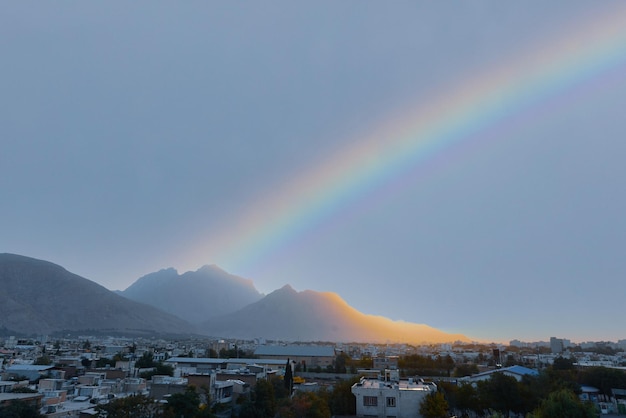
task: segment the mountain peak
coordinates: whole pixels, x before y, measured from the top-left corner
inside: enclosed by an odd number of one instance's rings
[[[180,274],[174,269],[163,270],[143,276],[120,294],[130,299],[157,307],[186,320],[192,323],[198,323],[213,317],[233,312],[251,303],[258,301],[262,296],[254,286],[252,281],[228,273],[214,265],[205,265],[194,271],[190,271]]]
[[[294,341],[305,339],[309,341],[366,342],[438,343],[461,340],[469,341],[467,337],[457,334],[449,334],[423,324],[414,324],[362,313],[351,307],[338,294],[331,292],[318,292],[311,290],[297,292],[290,285],[286,285],[262,299],[232,314],[209,320],[202,325],[204,332],[210,335],[237,338],[250,338],[262,336],[267,339]]]
[[[0,326],[19,334],[45,334],[63,331],[103,330],[142,333],[186,333],[192,331],[192,327],[180,319],[151,307],[128,300],[94,282],[70,272],[58,265],[47,261],[11,254],[0,254],[0,281],[2,285],[2,292],[0,296]]]

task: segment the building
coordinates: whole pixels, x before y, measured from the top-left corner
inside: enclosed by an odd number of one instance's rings
[[[0,393],[0,409],[7,406],[16,401],[23,402],[34,407],[38,409],[41,408],[44,395],[40,393]]]
[[[177,357],[173,357],[165,361],[165,363],[175,368],[175,376],[180,377],[184,377],[193,374],[207,374],[215,371],[219,376],[226,374],[230,375],[223,379],[218,377],[218,380],[239,379],[238,374],[245,375],[254,374],[254,383],[258,378],[264,378],[278,373],[275,372],[284,370],[286,363],[286,359],[247,359],[243,358],[233,359],[203,358]],[[247,380],[242,378],[241,380]],[[252,384],[253,382],[247,382]]]
[[[271,345],[258,346],[254,354],[261,359],[281,359],[285,362],[287,358],[295,363],[300,365],[306,370],[319,367],[323,369],[334,364],[335,356],[335,349],[331,346],[293,345],[277,346]]]
[[[518,382],[522,380],[523,376],[527,375],[536,376],[540,373],[536,370],[521,366],[516,365],[509,367],[491,370],[470,376],[465,379],[471,382],[479,381],[483,380],[490,379],[493,373],[501,373],[515,378]]]
[[[34,382],[47,375],[56,366],[50,365],[42,365],[20,364],[16,364],[9,366],[6,370],[7,373],[15,377],[26,377],[30,382]]]
[[[426,383],[422,381],[416,381],[412,379],[406,380],[390,380],[370,379],[362,378],[359,382],[354,384],[351,389],[352,392],[356,398],[356,408],[357,416],[362,417],[378,417],[417,418],[421,417],[419,411],[420,405],[424,398],[429,394],[437,391],[437,386],[433,383]]]
[[[555,337],[551,337],[550,340],[550,344],[551,352],[554,354],[559,354],[563,352],[564,350],[564,344],[563,340]]]
[[[378,356],[373,358],[373,368],[384,372],[384,370],[393,369],[398,369],[399,356]]]

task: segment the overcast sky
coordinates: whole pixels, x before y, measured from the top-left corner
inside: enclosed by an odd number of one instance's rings
[[[157,2],[4,2],[0,7],[0,250],[48,260],[111,289],[124,289],[142,275],[172,266],[182,272],[210,263],[251,280],[265,294],[290,283],[296,290],[335,291],[360,312],[420,323],[486,340],[547,340],[551,335],[577,341],[626,339],[626,221],[626,140],[626,66],[622,58],[550,94],[533,96],[529,103],[426,156],[417,158],[396,174],[367,182],[362,190],[306,223],[298,209],[292,210],[293,223],[279,227],[271,212],[292,205],[298,190],[314,205],[332,199],[308,194],[307,175],[323,175],[326,165],[379,134],[394,144],[393,123],[405,123],[445,95],[513,65],[525,69],[519,59],[559,40],[584,39],[584,30],[612,15],[626,23],[626,9],[617,2],[540,1],[504,2],[494,0],[463,2]],[[268,229],[289,231],[281,238],[254,234],[267,218]],[[237,251],[256,247],[256,256],[239,262]],[[341,182],[349,173],[340,172],[321,186]],[[381,162],[390,170],[399,159]],[[626,50],[626,36],[622,31],[620,45]]]

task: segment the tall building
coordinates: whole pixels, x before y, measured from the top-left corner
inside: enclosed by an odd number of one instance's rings
[[[564,344],[563,339],[560,339],[555,337],[551,337],[550,340],[550,344],[551,352],[554,354],[559,354],[563,352],[564,350]]]

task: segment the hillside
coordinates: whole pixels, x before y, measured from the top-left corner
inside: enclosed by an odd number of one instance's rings
[[[184,334],[193,332],[193,327],[183,320],[153,307],[129,300],[110,291],[96,283],[72,273],[53,263],[23,256],[5,253],[0,256],[0,330],[17,334],[49,334],[62,331],[84,331],[111,332],[133,334]]]
[[[246,338],[263,337],[267,339],[351,342],[401,342],[414,344],[459,341],[469,341],[468,337],[458,334],[449,334],[426,325],[395,321],[382,317],[364,314],[351,307],[336,294],[327,292],[317,292],[309,290],[297,292],[288,285],[271,293],[259,301],[244,308],[235,313],[207,321],[200,326],[201,332],[210,335],[237,338]]]
[[[120,294],[130,299],[157,307],[192,323],[199,323],[214,317],[234,312],[260,299],[264,296],[258,292],[251,281],[225,272],[215,265],[202,267],[196,271],[187,272],[181,275],[173,268],[166,269],[143,276]]]

